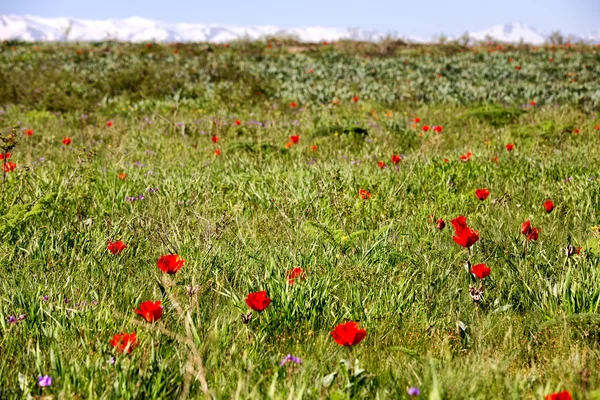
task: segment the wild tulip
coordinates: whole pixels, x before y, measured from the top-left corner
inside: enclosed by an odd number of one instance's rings
[[[219,140],[219,138],[215,135],[214,134],[211,138],[211,140],[213,143],[217,143]]]
[[[397,165],[397,164],[401,162],[402,158],[400,154],[394,154],[391,159],[393,164]]]
[[[317,151],[318,147],[316,145],[312,145],[310,148],[312,152],[313,152]]]
[[[107,127],[109,127],[109,128],[113,126],[113,122],[112,121],[108,121],[107,123]]]
[[[545,395],[545,400],[572,400],[572,396],[571,396],[570,392],[565,390],[565,391],[557,393],[550,394],[546,396]]]
[[[468,152],[460,156],[460,160],[464,162],[468,161],[471,158],[472,154],[471,152]]]
[[[140,308],[133,310],[148,322],[154,322],[160,319],[162,315],[163,311],[163,306],[161,305],[161,301],[151,302],[153,301],[145,301],[140,304]]]
[[[290,141],[294,144],[298,144],[299,140],[300,140],[300,136],[290,136]]]
[[[297,107],[297,103],[295,102],[291,102],[290,105],[291,108],[295,108]],[[312,73],[312,70],[311,71]]]
[[[68,146],[68,144],[69,146],[72,142],[71,138],[67,138],[69,137],[65,138],[62,141],[63,144]]]
[[[552,212],[555,206],[552,200],[548,200],[544,202],[544,207],[547,213],[548,213]]]
[[[271,299],[267,297],[266,291],[261,291],[259,292],[254,292],[249,294],[245,300],[246,304],[253,310],[258,312],[262,312],[264,310],[270,305]]]
[[[532,228],[530,234],[529,232],[526,236],[528,240],[533,241],[538,240],[539,236],[539,228]]]
[[[530,101],[529,105],[533,107],[534,106],[536,106],[536,102],[533,100],[531,101]]]
[[[364,200],[369,199],[371,198],[371,194],[368,190],[364,189],[359,189],[359,197]]]
[[[134,348],[138,346],[139,343],[137,337],[136,332],[130,333],[132,334],[126,333],[118,334],[114,335],[110,342],[111,345],[120,352],[129,354]]]
[[[443,127],[438,125],[433,127],[433,131],[436,133],[441,133],[443,129]]]
[[[241,125],[241,120],[237,120],[234,122],[236,123],[234,124],[238,126]]]
[[[509,151],[509,152],[513,150],[514,148],[514,144],[510,143],[511,144],[506,144],[505,146],[507,151]]]
[[[304,269],[299,267],[295,267],[287,272],[286,274],[287,278],[287,281],[289,285],[293,285],[296,281],[297,279],[302,280],[306,279],[305,278],[305,271]]]
[[[478,199],[482,201],[487,199],[489,197],[490,193],[490,191],[486,188],[482,189],[476,189],[475,193]]]
[[[419,117],[415,117],[414,119],[413,117],[413,122],[416,124],[420,123],[421,119]]]
[[[429,131],[430,130],[430,126],[426,125],[422,126],[422,131],[425,132]]]
[[[290,141],[288,141],[285,146],[288,149],[292,148],[294,143]]]
[[[3,165],[3,170],[6,174],[7,173],[11,172],[15,170],[17,166],[14,162],[9,162],[4,164]]]
[[[125,173],[121,173],[118,175],[118,179],[122,181],[123,181],[127,178],[127,174]]]
[[[23,132],[28,136],[32,136],[34,133],[35,132],[31,129],[28,129]]]
[[[521,233],[525,235],[528,235],[531,231],[531,224],[529,220],[527,220],[521,224]]]
[[[478,264],[473,266],[470,272],[474,275],[479,279],[483,279],[489,275],[491,271],[489,267],[482,263],[483,264]]]
[[[219,156],[221,155],[221,151],[222,150],[218,149],[214,151],[215,156]]]
[[[4,153],[0,153],[0,160],[9,159],[11,157],[11,153],[10,152],[6,152],[4,155]]]
[[[380,161],[377,163],[379,168],[382,169],[386,167],[386,165],[384,161]]]
[[[107,249],[113,254],[119,254],[127,247],[122,241],[118,241],[112,242],[114,241],[108,241],[108,244]]]
[[[444,229],[446,224],[442,218],[441,218],[437,220],[436,227],[438,230],[442,230]]]
[[[169,254],[167,255],[163,255],[158,259],[157,264],[158,268],[162,271],[168,274],[174,274],[181,269],[185,261],[181,259],[179,255],[175,254]]]
[[[353,100],[354,104],[355,103],[359,101],[359,97],[355,96],[354,96],[352,100]]]
[[[360,343],[366,336],[366,329],[359,329],[358,323],[350,321],[346,323],[337,325],[330,333],[335,342],[342,346],[351,347],[356,345]]]

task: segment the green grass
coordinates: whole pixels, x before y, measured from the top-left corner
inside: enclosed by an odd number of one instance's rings
[[[392,54],[376,54],[376,48],[314,47],[292,55],[284,43],[269,52],[258,44],[238,43],[205,51],[207,45],[181,46],[177,56],[167,47],[106,44],[112,52],[78,58],[72,45],[6,45],[0,54],[0,123],[4,137],[15,127],[17,142],[10,158],[18,169],[5,175],[0,210],[1,259],[0,302],[0,398],[52,396],[56,398],[203,398],[204,380],[210,398],[407,399],[407,387],[418,386],[424,399],[537,399],[567,388],[576,399],[598,398],[600,388],[600,247],[593,227],[600,225],[600,169],[598,101],[598,49],[509,48],[499,52],[448,47],[399,48]],[[335,344],[329,333],[337,324],[352,320],[368,330],[365,340],[350,350]],[[453,242],[450,219],[462,214],[481,237],[470,253]],[[467,261],[491,266],[482,302],[474,304],[468,287],[481,284],[464,269]],[[247,293],[266,289],[272,305],[244,326]],[[177,274],[167,279],[155,265],[159,255],[177,252],[187,262]],[[163,300],[164,316],[154,324],[144,322],[133,310],[146,300]],[[116,353],[109,343],[114,334],[136,331],[141,344],[128,355]],[[525,248],[520,226],[525,219],[541,229],[539,240]],[[288,286],[285,273],[295,266],[306,269],[306,280]],[[107,252],[107,240],[123,240],[129,247],[119,256]],[[302,358],[302,365],[278,367],[287,353]],[[36,386],[39,375],[50,375],[54,382],[47,389]],[[517,76],[507,57],[520,58],[523,75]],[[421,132],[421,125],[443,125],[443,133]],[[473,191],[489,187],[490,198],[479,202]],[[566,258],[565,247],[582,246],[581,254]],[[567,84],[566,72],[578,72],[581,82]],[[448,225],[440,232],[430,218],[443,218]],[[543,201],[553,199],[556,209],[546,214]],[[359,188],[371,191],[370,200],[359,200]],[[300,135],[300,142],[287,149],[290,135]],[[395,167],[390,156],[401,153],[405,158]],[[142,195],[146,199],[128,203],[124,197]],[[6,317],[23,315],[27,318],[10,324]],[[474,155],[465,163],[458,158],[469,150]],[[213,64],[219,60],[229,66],[218,72]],[[449,75],[436,79],[440,65]],[[60,145],[65,136],[73,139],[70,146]],[[35,130],[27,137],[19,128]],[[535,99],[537,106],[520,106]]]

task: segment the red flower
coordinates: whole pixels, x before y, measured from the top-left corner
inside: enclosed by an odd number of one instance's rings
[[[6,174],[7,173],[14,171],[16,168],[16,164],[13,162],[7,162],[9,163],[3,164],[3,170]]]
[[[359,197],[364,200],[369,199],[371,198],[371,194],[368,190],[364,189],[359,189]]]
[[[353,97],[353,101],[354,103],[358,102],[359,98],[356,96]]]
[[[69,137],[65,138],[62,141],[63,144],[66,145],[70,145],[72,142],[71,138],[67,138]]]
[[[302,268],[296,267],[288,271],[286,275],[288,279],[288,284],[292,285],[293,283],[294,285],[296,278],[301,278],[301,280],[305,280],[305,270]]]
[[[437,133],[441,133],[443,129],[443,127],[438,125],[433,127],[433,131]]]
[[[441,218],[437,220],[437,222],[436,226],[438,230],[443,230],[445,227],[445,223],[443,219]]]
[[[380,161],[377,163],[379,168],[382,169],[386,167],[386,165],[384,161]]]
[[[113,122],[112,121],[108,121],[107,123],[107,127],[112,127],[113,126]]]
[[[239,120],[237,120],[236,119],[235,124],[239,126],[240,124],[241,126],[241,121]]]
[[[295,108],[297,107],[297,103],[295,102],[291,102],[290,105],[290,107]],[[312,73],[312,70],[311,71]]]
[[[264,310],[270,305],[271,299],[266,296],[266,291],[262,291],[258,292],[254,292],[249,294],[245,300],[246,303],[252,310],[260,312]]]
[[[473,274],[479,279],[483,279],[489,275],[491,271],[489,267],[482,263],[483,264],[480,264],[474,265],[470,271]]]
[[[28,129],[23,132],[28,136],[32,136],[34,133],[35,132],[31,129]]]
[[[427,125],[425,125],[422,127],[422,131],[426,132],[430,130],[430,127]]]
[[[293,142],[289,141],[288,141],[285,146],[288,150],[289,148],[293,147]]]
[[[514,144],[510,143],[511,144],[506,144],[505,146],[507,151],[509,151],[509,152],[513,150],[514,148]]]
[[[466,221],[466,217],[460,216],[450,221],[452,224],[456,233],[453,239],[457,244],[464,247],[469,248],[478,241],[479,237],[478,231],[471,230],[467,225]]]
[[[214,134],[211,138],[211,140],[213,143],[217,143],[219,140],[219,138],[215,135]]]
[[[312,145],[310,148],[312,152],[313,150],[313,152],[317,151],[318,147],[316,145]]]
[[[127,174],[125,173],[121,173],[118,175],[118,179],[122,181],[123,181],[127,178]]]
[[[130,353],[134,348],[138,346],[139,342],[138,342],[136,333],[134,332],[130,334],[126,333],[118,334],[114,335],[112,339],[110,340],[110,344],[114,347],[119,351],[123,353]]]
[[[526,221],[521,224],[521,233],[525,235],[527,235],[532,232],[531,224],[529,220]]]
[[[548,60],[549,62],[553,62],[553,58],[549,58]]]
[[[488,189],[486,188],[482,189],[476,189],[475,193],[478,199],[483,201],[483,200],[487,199],[490,193]]]
[[[393,155],[391,159],[393,164],[397,164],[396,165],[400,162],[401,162],[402,158],[400,154],[395,154],[397,155]]]
[[[346,323],[337,325],[330,333],[336,343],[340,345],[350,347],[356,345],[362,341],[366,336],[366,329],[359,329],[357,321],[356,323],[351,321]]]
[[[509,58],[509,63],[512,63],[513,62],[513,58],[511,58],[513,57]]]
[[[11,157],[11,153],[7,151],[6,156],[2,153],[0,153],[0,160],[4,160],[5,158],[8,159]]]
[[[216,155],[214,156],[219,156],[221,155],[221,151],[222,150],[218,149],[216,150],[215,150],[214,154]]]
[[[552,200],[546,200],[548,201],[544,202],[544,206],[546,210],[548,213],[552,212],[555,206]]]
[[[497,163],[499,162],[499,158],[496,156],[497,157],[493,157],[489,160],[493,163]]]
[[[119,254],[127,247],[122,241],[118,241],[112,242],[114,241],[108,241],[108,244],[107,249],[113,254]]]
[[[448,158],[444,158],[443,161],[445,163],[449,163],[449,159]]]
[[[575,134],[579,134],[580,133],[580,129],[576,128],[573,130],[574,135]]]
[[[421,119],[419,117],[415,117],[414,119],[413,117],[413,122],[416,124],[420,123]]]
[[[144,318],[148,322],[154,322],[160,319],[162,315],[163,311],[163,306],[161,305],[161,301],[151,302],[153,301],[145,301],[140,304],[140,308],[133,310],[138,314]]]
[[[290,140],[293,144],[297,144],[299,142],[300,138],[300,136],[290,136]]]
[[[472,154],[471,152],[467,152],[467,153],[460,156],[460,160],[464,162],[468,161],[471,158]]]
[[[600,130],[600,125],[596,124],[594,127],[594,130]]]
[[[549,394],[550,395],[545,396],[545,400],[572,400],[571,393],[570,395],[569,391],[565,391],[557,393]]]
[[[536,102],[533,100],[531,101],[530,101],[529,105],[532,106],[536,106]]]
[[[161,255],[157,262],[158,268],[162,271],[169,274],[174,274],[180,269],[181,269],[185,261],[181,259],[179,255],[175,254],[170,254],[168,255]]]
[[[519,65],[517,65],[516,68],[516,70],[520,71],[521,70],[521,66]]]
[[[530,240],[538,240],[539,234],[539,228],[532,228],[530,233],[528,234],[527,235],[527,239]]]

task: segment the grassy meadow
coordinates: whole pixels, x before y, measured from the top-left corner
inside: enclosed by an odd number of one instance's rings
[[[275,40],[224,44],[31,44],[6,42],[0,45],[0,147],[4,169],[0,210],[0,398],[71,399],[408,399],[411,386],[427,399],[539,399],[567,389],[574,399],[600,399],[600,48],[581,45],[531,47],[488,44],[470,47],[455,43],[419,47],[398,42],[305,44]],[[355,346],[340,346],[330,334],[338,324],[355,320],[367,336]],[[480,239],[468,249],[455,243],[452,220],[462,214]],[[144,301],[162,301],[162,317],[150,323],[135,312]],[[185,262],[178,272],[168,275],[157,267],[158,258],[177,253]],[[272,301],[263,312],[251,311],[245,300],[250,293],[264,291]],[[115,335],[136,332],[137,342],[124,352],[110,344]],[[520,232],[525,220],[540,231],[536,241]],[[492,271],[480,280],[469,269],[482,262]],[[108,250],[109,242],[122,241],[127,247],[118,254]],[[474,191],[487,188],[490,196],[480,201]],[[300,267],[303,273],[291,282],[289,272]],[[549,199],[555,206],[549,213],[543,204]]]

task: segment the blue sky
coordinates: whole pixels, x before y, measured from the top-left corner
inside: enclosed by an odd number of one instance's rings
[[[443,33],[451,35],[460,34],[467,30],[474,31],[484,29],[492,25],[513,22],[520,22],[548,32],[559,30],[563,33],[585,34],[600,28],[600,0],[393,0],[215,0],[211,1],[201,0],[143,0],[0,0],[0,14],[25,14],[49,17],[64,16],[91,19],[123,18],[137,16],[171,22],[225,23],[239,25],[261,25],[266,24],[287,27],[315,26],[358,27],[400,34],[428,35]]]

